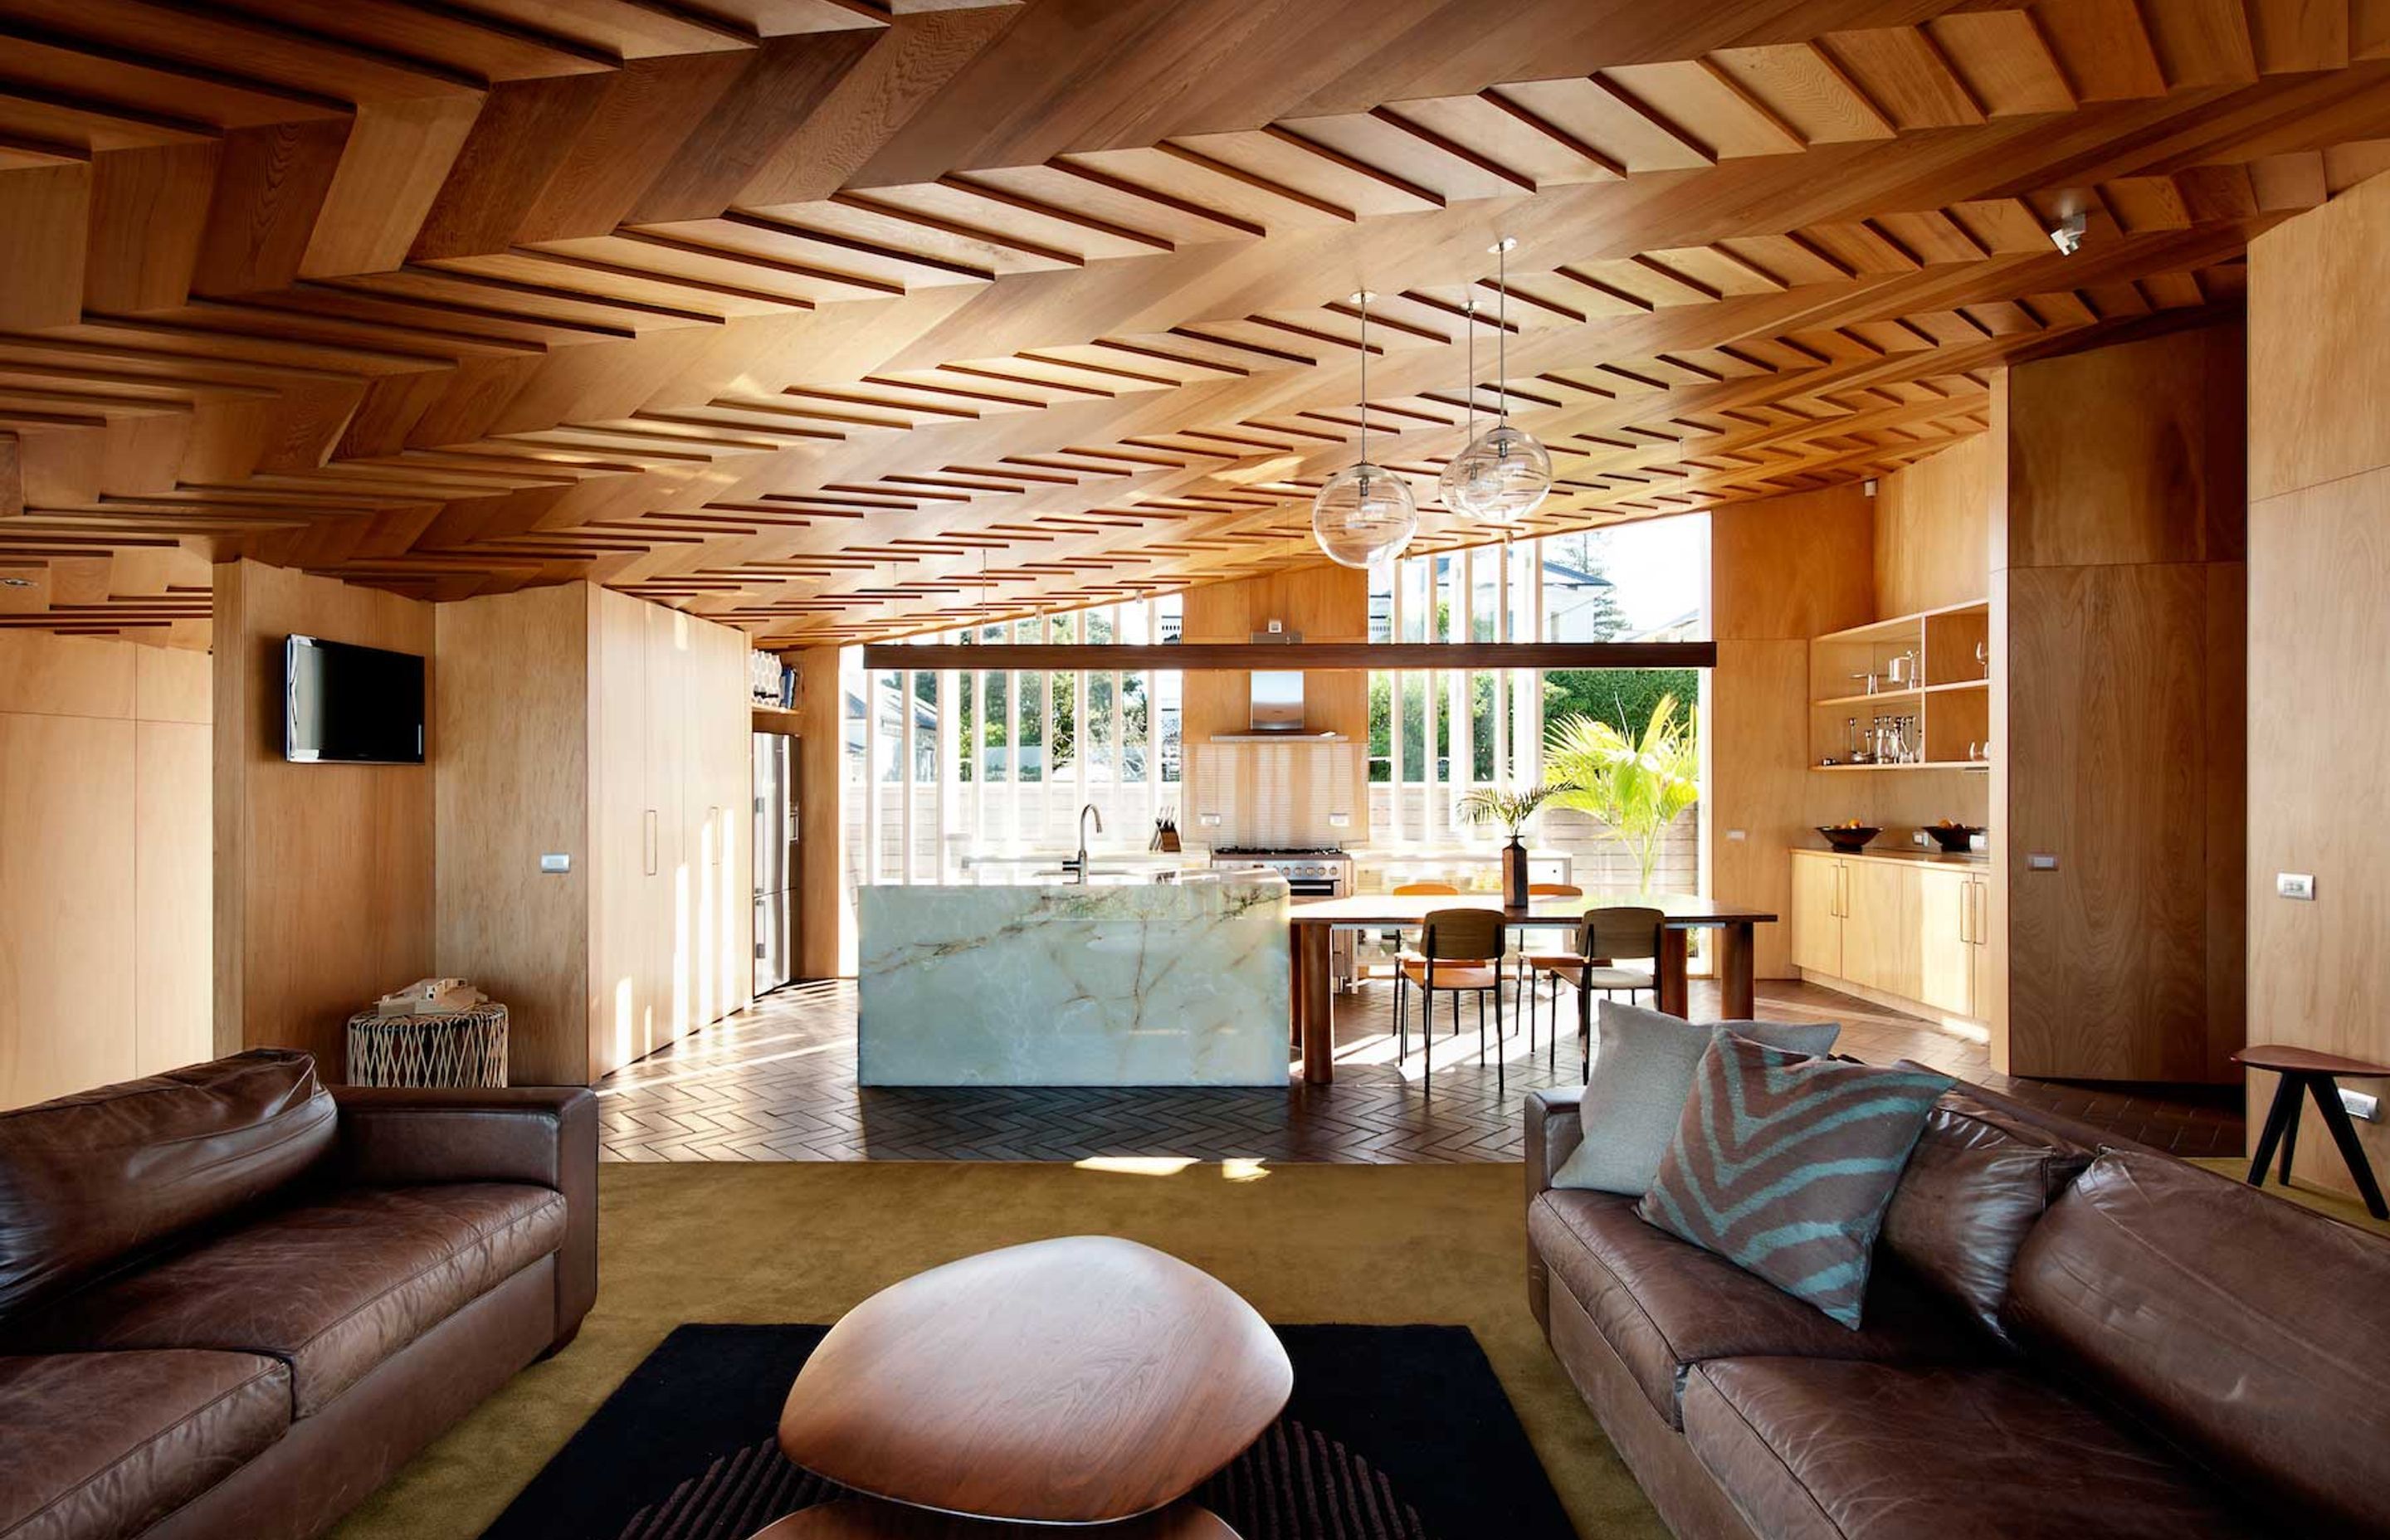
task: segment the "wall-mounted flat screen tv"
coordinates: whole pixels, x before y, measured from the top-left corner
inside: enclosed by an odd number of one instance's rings
[[[285,648],[286,758],[302,763],[422,764],[425,760],[425,661],[421,656],[290,635]]]

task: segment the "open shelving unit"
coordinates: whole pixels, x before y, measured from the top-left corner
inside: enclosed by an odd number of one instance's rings
[[[1811,768],[1821,772],[1978,771],[1989,768],[1989,663],[1976,654],[1988,644],[1989,603],[1975,601],[1879,621],[1815,637],[1810,646]],[[1845,759],[1852,719],[1864,738],[1875,717],[1911,714],[1918,719],[1924,752],[1921,761],[1888,764],[1819,764],[1827,757]],[[1915,684],[1867,691],[1865,676],[1885,677],[1894,660],[1906,654],[1916,657]]]
[[[752,731],[759,733],[770,733],[794,736],[800,733],[800,716],[796,711],[751,703],[751,716]]]

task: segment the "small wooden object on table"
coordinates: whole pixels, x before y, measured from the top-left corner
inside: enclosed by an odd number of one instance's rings
[[[374,1009],[352,1015],[347,1023],[347,1079],[359,1086],[504,1086],[508,1084],[508,1008],[458,979],[422,980],[381,999]]]
[[[1199,1507],[1183,1513],[1171,1507],[1247,1447],[1281,1411],[1292,1388],[1291,1366],[1276,1336],[1246,1302],[1208,1275],[1163,1252],[1116,1237],[1073,1237],[1006,1248],[939,1266],[873,1295],[833,1326],[796,1378],[779,1422],[779,1446],[790,1460],[839,1484],[897,1505],[972,1520],[1086,1527],[1127,1540],[1198,1540],[1234,1533]],[[771,1538],[911,1536],[895,1514],[867,1514],[806,1521],[845,1527],[765,1531]]]
[[[2376,1219],[2390,1219],[2390,1213],[2348,1114],[2341,1101],[2335,1077],[2343,1074],[2365,1078],[2390,1077],[2390,1067],[2291,1046],[2253,1045],[2231,1056],[2242,1067],[2272,1072],[2281,1076],[2255,1154],[2248,1179],[2250,1185],[2263,1187],[2268,1169],[2279,1148],[2279,1180],[2289,1185],[2304,1093],[2311,1095],[2370,1213]]]

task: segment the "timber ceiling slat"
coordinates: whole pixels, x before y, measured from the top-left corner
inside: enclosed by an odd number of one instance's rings
[[[1308,562],[1307,499],[1358,448],[1360,335],[1352,290],[1370,287],[1370,451],[1415,482],[1427,549],[1482,539],[1435,505],[1434,478],[1478,415],[1503,407],[1552,445],[1563,479],[1530,527],[1542,533],[1873,475],[1982,428],[1992,371],[2018,356],[2194,318],[2239,302],[2251,235],[2390,166],[2390,24],[2373,0],[1762,0],[1724,23],[1709,8],[1538,0],[1510,7],[1137,0],[1076,31],[1059,0],[920,13],[825,0],[482,0],[318,7],[296,0],[0,0],[0,225],[36,236],[0,243],[0,556],[42,576],[6,600],[10,623],[132,627],[182,646],[205,641],[187,587],[212,559],[242,553],[442,597],[585,576],[790,641],[876,636]],[[2078,211],[2090,226],[2081,253],[2060,257],[2047,231]],[[1484,246],[1521,237],[1498,286]],[[1510,379],[1494,379],[1490,345],[1507,323]]]

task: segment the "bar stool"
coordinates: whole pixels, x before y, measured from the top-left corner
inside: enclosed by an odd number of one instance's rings
[[[2255,1154],[2247,1182],[2260,1187],[2279,1146],[2279,1183],[2289,1186],[2299,1122],[2302,1091],[2311,1095],[2369,1213],[2376,1219],[2390,1218],[2390,1213],[2339,1094],[2335,1077],[2344,1074],[2365,1078],[2390,1077],[2390,1067],[2294,1046],[2276,1045],[2251,1045],[2231,1056],[2237,1065],[2276,1072],[2280,1078]]]
[[[1420,987],[1424,1001],[1421,1018],[1423,1096],[1432,1088],[1432,1032],[1433,997],[1438,990],[1451,992],[1453,1033],[1458,1032],[1458,995],[1466,991],[1477,995],[1481,1068],[1485,1055],[1485,995],[1494,995],[1495,1042],[1503,1041],[1498,959],[1502,948],[1505,918],[1497,911],[1471,906],[1432,910],[1423,920],[1419,955],[1403,959],[1398,971],[1395,1008],[1399,1066],[1407,1055],[1407,982]],[[1497,1095],[1507,1090],[1503,1057],[1497,1052]]]
[[[1665,918],[1660,910],[1647,906],[1602,905],[1586,910],[1580,922],[1574,954],[1536,971],[1551,975],[1554,1020],[1548,1065],[1556,1071],[1558,986],[1563,980],[1577,990],[1579,1034],[1587,1076],[1590,1069],[1590,994],[1597,989],[1608,995],[1625,989],[1631,1004],[1636,991],[1651,990],[1657,1007],[1657,961],[1659,930]],[[1616,967],[1620,958],[1650,960],[1651,971]]]

